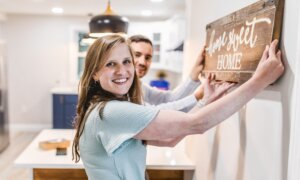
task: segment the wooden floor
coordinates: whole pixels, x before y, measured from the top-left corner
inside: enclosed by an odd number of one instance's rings
[[[13,163],[14,161],[22,151],[34,138],[38,133],[39,132],[15,132],[10,134],[10,144],[0,155],[0,180],[28,180],[30,177],[30,171],[23,168],[19,168],[15,167]]]

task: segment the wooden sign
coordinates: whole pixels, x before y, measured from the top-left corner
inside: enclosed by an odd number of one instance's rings
[[[266,0],[264,1],[260,1],[224,17],[207,25],[206,29],[207,33],[206,42],[206,53],[204,69],[203,73],[205,74],[212,73],[216,75],[216,79],[219,80],[242,83],[248,80],[253,74],[260,60],[265,47],[274,39],[280,39],[284,0]]]

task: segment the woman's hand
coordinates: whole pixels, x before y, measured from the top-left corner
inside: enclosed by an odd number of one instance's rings
[[[274,40],[270,45],[271,46],[266,46],[266,48],[264,52],[256,70],[252,78],[253,80],[257,82],[261,82],[263,86],[267,86],[272,83],[280,77],[284,71],[284,67],[282,63],[281,57],[281,53],[280,49],[276,54],[276,47],[278,43],[278,40]]]

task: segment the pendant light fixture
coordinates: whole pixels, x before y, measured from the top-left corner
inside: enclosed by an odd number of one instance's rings
[[[108,34],[115,33],[122,33],[126,34],[128,29],[129,22],[127,18],[118,15],[113,12],[110,5],[110,0],[108,0],[107,8],[106,9],[104,13],[96,16],[92,17],[89,23],[89,26],[90,32],[89,36],[94,37],[100,37]]]

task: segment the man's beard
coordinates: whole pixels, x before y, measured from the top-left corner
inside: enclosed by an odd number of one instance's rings
[[[147,71],[148,70],[146,66],[140,65],[137,66],[137,72],[139,73],[136,73],[140,76],[138,77],[141,78],[146,75]]]

